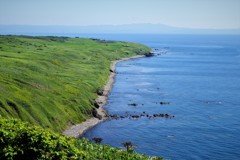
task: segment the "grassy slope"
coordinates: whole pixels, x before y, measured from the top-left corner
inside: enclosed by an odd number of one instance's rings
[[[96,91],[104,86],[108,79],[110,65],[111,61],[126,57],[133,56],[137,54],[144,54],[149,53],[150,49],[142,45],[132,43],[92,40],[88,39],[52,37],[37,37],[15,36],[0,36],[0,115],[7,118],[14,117],[38,125],[57,131],[61,131],[70,123],[78,123],[83,121],[90,117],[93,107],[92,103],[97,96]]]

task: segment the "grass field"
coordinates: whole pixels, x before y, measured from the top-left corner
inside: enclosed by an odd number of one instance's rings
[[[49,128],[54,131],[59,132],[66,128],[67,125],[79,123],[92,116],[93,103],[97,96],[97,91],[102,89],[108,79],[110,65],[112,61],[140,54],[146,54],[150,52],[149,48],[143,45],[123,42],[108,41],[93,39],[70,38],[62,37],[41,37],[19,36],[0,36],[0,116],[7,118],[17,118],[35,125],[39,125],[45,128]]]

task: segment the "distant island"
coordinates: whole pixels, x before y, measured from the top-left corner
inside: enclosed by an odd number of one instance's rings
[[[83,26],[59,26],[49,25],[51,26],[45,25],[0,25],[0,34],[4,34],[4,35],[8,34],[27,35],[61,35],[74,33],[83,34],[209,34],[214,35],[218,34],[223,35],[240,35],[240,28],[226,29],[204,29],[188,28],[184,28],[176,27],[160,24],[150,24],[144,23],[142,24],[136,24],[114,25],[99,25],[93,26],[95,25]]]

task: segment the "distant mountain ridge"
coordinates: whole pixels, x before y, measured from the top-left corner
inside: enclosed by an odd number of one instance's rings
[[[132,34],[223,34],[240,35],[240,28],[238,29],[200,29],[186,28],[174,27],[161,24],[127,24],[125,25],[110,25],[88,26],[55,26],[27,25],[0,25],[0,34],[66,34],[70,33],[93,34],[93,33],[100,34],[107,33],[110,34],[127,34],[125,33]]]

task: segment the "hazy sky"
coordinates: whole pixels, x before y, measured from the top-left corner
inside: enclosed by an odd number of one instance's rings
[[[197,28],[240,28],[240,0],[0,0],[0,24],[12,24],[35,25],[102,25],[109,24],[113,25],[139,23],[157,23],[180,27]]]

